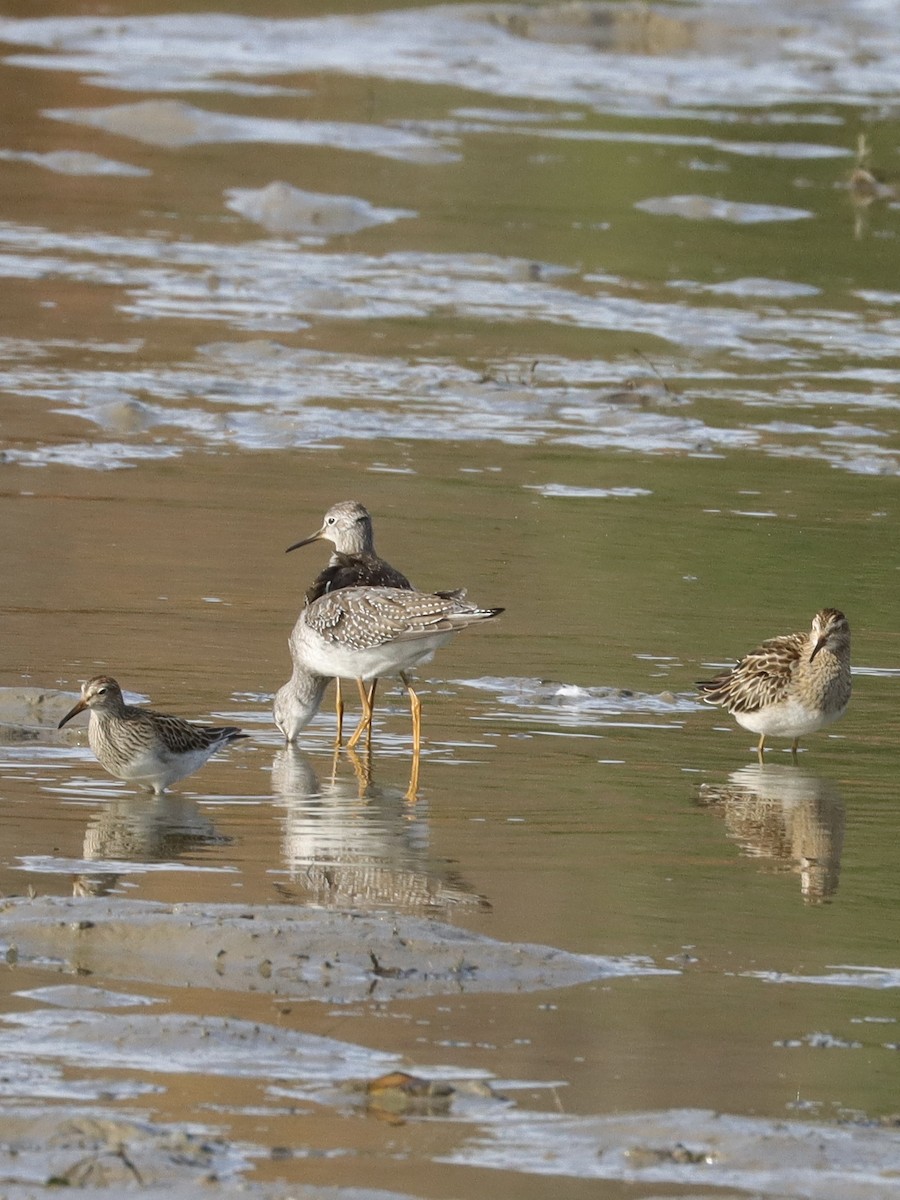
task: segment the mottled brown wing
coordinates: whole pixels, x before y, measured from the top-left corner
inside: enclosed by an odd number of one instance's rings
[[[168,749],[175,753],[184,753],[189,751],[207,749],[217,744],[248,736],[236,727],[215,727],[196,724],[171,715],[154,713],[155,724],[158,731]]]
[[[759,647],[742,658],[731,671],[725,672],[707,681],[698,681],[697,685],[706,701],[721,705],[731,712],[754,712],[778,701],[797,667],[808,640],[808,634],[798,633],[768,640]]]

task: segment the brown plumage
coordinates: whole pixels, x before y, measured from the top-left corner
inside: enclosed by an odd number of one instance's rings
[[[409,590],[413,587],[407,577],[376,555],[367,553],[350,554],[334,551],[331,556],[329,563],[316,578],[305,594],[306,603],[310,604],[330,592],[350,587],[363,586],[383,587]]]
[[[759,734],[758,755],[762,759],[766,736],[780,736],[792,739],[792,750],[796,753],[799,737],[823,728],[840,718],[846,710],[851,694],[850,652],[850,629],[846,616],[837,609],[827,608],[816,613],[809,633],[794,633],[770,639],[740,659],[734,668],[696,684],[705,702],[722,706],[745,728]]]
[[[196,724],[175,716],[127,704],[117,681],[109,676],[98,676],[82,684],[82,697],[59,722],[60,729],[79,713],[89,711],[88,741],[93,752],[109,773],[118,778],[138,783],[158,793],[163,791],[172,783],[194,772],[216,751],[232,741],[248,736],[235,726],[219,727]]]

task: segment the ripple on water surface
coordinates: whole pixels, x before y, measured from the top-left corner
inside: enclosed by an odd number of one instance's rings
[[[16,54],[18,64],[74,70],[120,89],[167,92],[215,87],[219,93],[246,93],[251,77],[331,71],[449,86],[490,95],[590,105],[607,112],[676,116],[690,106],[737,108],[836,100],[870,104],[895,91],[900,30],[893,4],[823,8],[772,1],[751,7],[708,3],[655,14],[651,39],[645,17],[627,8],[618,12],[586,6],[446,5],[423,9],[279,20],[253,16],[189,14],[104,18],[5,19],[0,24],[0,36],[8,43],[47,49]],[[855,53],[864,42],[866,55]]]

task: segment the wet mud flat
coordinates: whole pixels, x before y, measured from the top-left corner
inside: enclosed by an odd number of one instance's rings
[[[575,954],[542,946],[504,943],[426,919],[394,914],[386,917],[280,906],[171,904],[115,899],[75,900],[47,897],[31,900],[8,899],[0,908],[0,947],[20,961],[39,962],[65,972],[147,983],[261,992],[315,1000],[359,1000],[377,993],[382,1000],[474,991],[550,990],[613,976],[632,976],[661,971],[643,957],[610,958]]]
[[[673,1187],[713,1188],[722,1196],[812,1197],[822,1200],[875,1200],[895,1194],[900,1138],[875,1131],[832,1130],[797,1123],[720,1116],[700,1109],[569,1121],[552,1116],[541,1122],[532,1118],[491,1129],[476,1146],[465,1145],[456,1161],[548,1175],[577,1174],[586,1179],[613,1180],[666,1189]],[[258,1147],[233,1148],[221,1137],[195,1130],[189,1132],[116,1117],[102,1110],[74,1115],[49,1112],[0,1112],[0,1164],[3,1200],[23,1200],[62,1188],[77,1188],[79,1196],[100,1200],[126,1192],[154,1200],[160,1197],[188,1200],[198,1196],[277,1200],[403,1200],[411,1194],[363,1187],[320,1187],[281,1183],[249,1183],[235,1176],[259,1151]],[[523,1155],[515,1165],[509,1153]]]
[[[898,469],[896,284],[883,245],[896,240],[897,190],[850,190],[860,126],[892,168],[900,26],[892,6],[700,3],[685,5],[472,4],[271,19],[254,11],[64,14],[0,18],[17,117],[0,156],[10,176],[0,227],[10,302],[0,376],[11,403],[3,455],[14,503],[48,516],[7,540],[41,549],[9,562],[10,689],[0,689],[0,743],[7,751],[5,890],[20,892],[22,874],[78,897],[0,900],[0,1200],[75,1188],[85,1197],[448,1198],[747,1196],[871,1200],[900,1192],[900,1127],[861,1118],[896,1106],[895,948],[867,935],[891,908],[893,765],[841,753],[838,778],[795,770],[739,768],[695,727],[685,760],[701,799],[673,783],[674,740],[698,708],[681,657],[724,652],[745,616],[744,576],[729,582],[717,564],[743,552],[769,605],[806,607],[791,548],[814,579],[845,572],[840,605],[865,613],[890,662],[890,575],[875,575]],[[325,783],[300,751],[269,753],[271,672],[203,673],[197,605],[237,601],[261,623],[240,636],[245,659],[266,662],[271,566],[215,572],[215,530],[233,516],[275,558],[260,532],[290,492],[300,514],[358,490],[386,521],[412,509],[391,475],[418,489],[413,513],[474,576],[493,584],[498,532],[471,537],[468,518],[490,501],[500,529],[527,528],[530,558],[512,541],[498,592],[535,598],[511,605],[506,627],[536,650],[525,678],[511,675],[509,646],[453,685],[486,699],[443,756],[461,767],[456,785],[435,769],[414,822],[388,786],[361,794],[357,777]],[[209,767],[202,789],[152,809],[104,781],[77,728],[55,729],[75,695],[19,685],[26,676],[72,683],[86,662],[126,648],[135,683],[170,705],[188,661],[161,662],[156,603],[166,573],[165,641],[189,643],[204,712],[232,689],[228,718],[259,728],[242,761]],[[96,609],[126,543],[149,548],[106,621]],[[741,964],[783,996],[750,1003],[779,1015],[746,1031],[746,993],[729,991]],[[692,990],[684,958],[598,957],[555,948],[572,945],[659,953],[700,946]],[[271,882],[323,907],[219,903]],[[612,638],[613,659],[596,651],[599,574],[611,579]],[[173,502],[199,536],[174,573],[168,546]],[[509,941],[466,932],[489,898]],[[544,648],[558,620],[559,569],[567,570],[565,647]],[[161,867],[153,882],[164,901],[126,899],[144,867]],[[779,900],[785,870],[800,876],[803,918]],[[892,729],[887,675],[880,712],[860,706],[870,731]],[[506,1019],[497,1045],[479,1039],[494,996]],[[632,988],[665,996],[621,1026]],[[657,558],[671,603],[642,602]],[[564,1008],[564,991],[585,999],[551,1030],[542,1009]],[[695,555],[671,565],[646,529]],[[228,479],[221,512],[200,483]],[[399,558],[421,581],[422,543]],[[454,464],[482,495],[447,485]],[[843,1004],[839,987],[887,998]],[[415,904],[457,924],[395,912]],[[523,1023],[515,1006],[525,993],[538,1016]],[[635,920],[609,920],[611,895]],[[721,1026],[703,1018],[723,998]]]
[[[48,984],[15,993],[32,1007],[5,1014],[0,1022],[0,1195],[9,1200],[42,1194],[47,1187],[75,1187],[85,1196],[110,1196],[137,1189],[143,1196],[208,1196],[377,1198],[404,1193],[354,1188],[309,1188],[247,1181],[259,1160],[276,1160],[286,1179],[302,1173],[303,1153],[231,1139],[225,1125],[155,1121],[127,1105],[165,1090],[159,1078],[192,1077],[206,1081],[212,1098],[235,1094],[225,1080],[260,1080],[272,1114],[296,1114],[299,1139],[305,1139],[302,1117],[312,1111],[379,1119],[389,1126],[421,1121],[446,1123],[454,1140],[432,1160],[437,1165],[669,1186],[709,1187],[758,1195],[867,1200],[895,1195],[900,1172],[900,1130],[886,1122],[881,1128],[748,1118],[695,1109],[583,1116],[525,1110],[488,1069],[419,1066],[394,1053],[273,1024],[160,1010],[158,991],[203,988],[341,1003],[458,995],[468,992],[555,991],[587,982],[646,975],[680,976],[642,957],[607,958],[497,940],[417,917],[231,904],[171,904],[115,898],[47,898],[7,898],[0,908],[0,948],[9,967],[47,976]],[[119,989],[142,984],[157,990],[156,997]],[[345,1119],[340,1138],[351,1143],[355,1135]],[[232,1111],[209,1103],[216,1114]]]

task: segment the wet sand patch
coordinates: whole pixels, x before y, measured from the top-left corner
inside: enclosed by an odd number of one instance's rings
[[[434,921],[395,914],[384,916],[273,906],[174,904],[112,899],[73,900],[43,897],[7,900],[0,911],[0,936],[8,954],[70,972],[163,985],[260,992],[311,1000],[352,1001],[375,995],[381,1000],[470,992],[503,992],[561,988],[600,979],[679,973],[659,968],[644,956],[610,957],[574,954],[548,947],[498,941]]]
[[[192,1130],[125,1117],[97,1107],[80,1111],[21,1108],[0,1110],[0,1169],[3,1200],[31,1200],[38,1195],[74,1187],[83,1200],[107,1200],[127,1192],[148,1200],[195,1200],[199,1195],[224,1200],[234,1197],[243,1200],[405,1200],[400,1193],[363,1188],[325,1188],[285,1184],[251,1184],[234,1176],[249,1166],[246,1146],[239,1149],[215,1133],[195,1126]]]
[[[900,1133],[886,1129],[857,1129],[735,1116],[700,1110],[685,1109],[594,1117],[562,1117],[555,1114],[521,1115],[513,1122],[498,1123],[483,1131],[447,1161],[539,1174],[709,1188],[736,1188],[760,1197],[814,1197],[818,1200],[876,1200],[895,1195],[900,1167]]]

